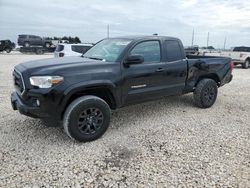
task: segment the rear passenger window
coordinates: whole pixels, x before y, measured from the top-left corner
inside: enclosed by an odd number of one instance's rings
[[[156,62],[160,62],[161,55],[160,50],[160,45],[158,41],[145,41],[147,42],[142,42],[138,44],[134,47],[130,53],[132,55],[140,55],[144,57],[144,63]]]
[[[179,43],[177,41],[173,41],[169,40],[170,41],[165,41],[164,43],[166,51],[167,61],[169,62],[173,61],[177,61],[183,59],[183,57],[181,49]]]
[[[84,46],[72,45],[71,47],[72,51],[79,53],[84,53],[90,49],[90,46]]]
[[[59,52],[64,50],[64,45],[57,45],[56,50],[54,51]]]
[[[240,52],[250,52],[250,47],[235,47],[233,50],[233,51]]]

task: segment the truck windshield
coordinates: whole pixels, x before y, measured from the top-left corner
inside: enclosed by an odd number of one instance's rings
[[[98,43],[86,52],[83,56],[83,57],[93,59],[105,61],[110,62],[115,62],[125,48],[132,40],[126,39],[105,39]]]

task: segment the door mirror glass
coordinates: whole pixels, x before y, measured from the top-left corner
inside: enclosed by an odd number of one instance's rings
[[[131,55],[127,57],[124,63],[127,65],[134,64],[139,64],[143,63],[144,59],[143,56],[139,55]]]

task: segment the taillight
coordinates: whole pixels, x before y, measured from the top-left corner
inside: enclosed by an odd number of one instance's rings
[[[64,57],[64,53],[60,52],[59,55],[59,57]]]
[[[232,72],[234,68],[234,63],[235,62],[231,61],[230,66],[230,71]]]

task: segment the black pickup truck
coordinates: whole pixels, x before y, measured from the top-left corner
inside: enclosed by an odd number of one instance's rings
[[[197,106],[203,108],[211,107],[214,103],[217,97],[217,88],[224,85],[232,80],[232,71],[233,65],[230,58],[191,56],[187,58],[182,44],[179,39],[170,37],[150,36],[146,37],[140,36],[129,37],[111,38],[102,40],[80,57],[75,57],[55,58],[32,61],[20,64],[15,67],[13,72],[15,89],[11,96],[11,102],[14,110],[18,110],[22,114],[37,118],[51,118],[63,122],[63,126],[67,135],[76,140],[84,142],[94,140],[102,136],[108,127],[110,122],[111,109],[116,109],[129,105],[160,98],[164,96],[186,94],[184,93],[194,92],[194,101]]]
[[[0,40],[0,52],[5,51],[8,53],[10,53],[15,47],[15,43],[14,43],[9,40]]]

